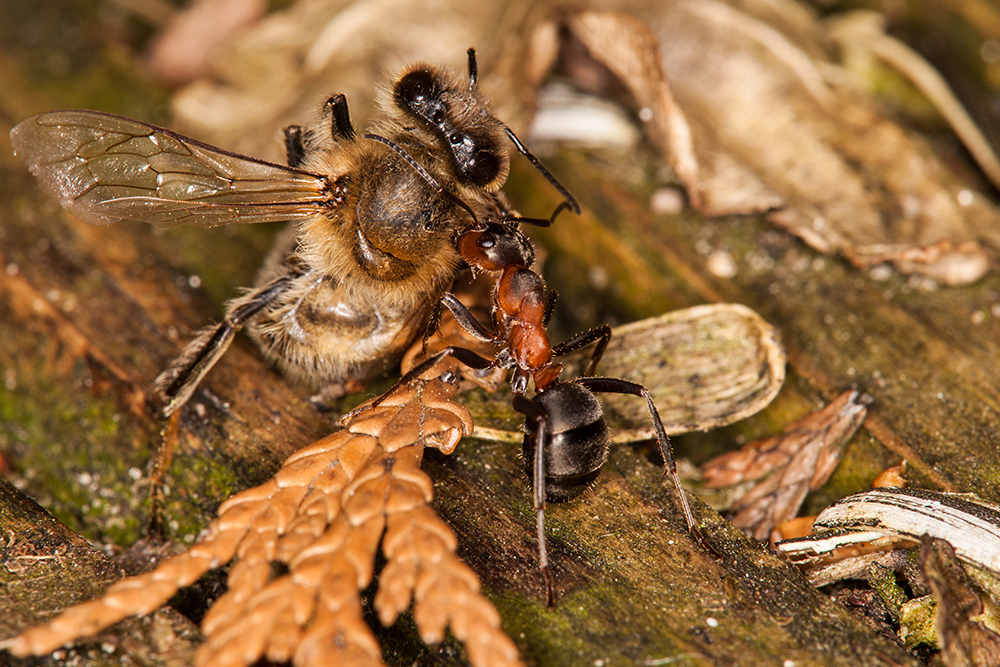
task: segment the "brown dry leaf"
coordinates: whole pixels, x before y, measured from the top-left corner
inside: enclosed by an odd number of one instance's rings
[[[921,542],[920,565],[937,605],[936,619],[938,640],[942,653],[943,663],[952,667],[988,667],[1000,664],[1000,635],[979,622],[971,619],[983,613],[983,603],[971,580],[956,558],[954,549],[948,542],[925,535]]]
[[[165,85],[178,86],[189,82],[207,73],[214,52],[257,21],[263,16],[267,8],[265,0],[196,0],[182,11],[172,16],[164,29],[158,36],[150,48],[146,64],[150,73]]]
[[[648,387],[669,435],[716,428],[735,422],[758,412],[771,402],[784,384],[786,355],[778,330],[754,311],[739,304],[711,304],[677,310],[615,328],[599,370],[602,374],[625,378]],[[634,440],[652,436],[647,408],[643,403],[626,397],[609,396],[603,399],[609,420],[617,431],[625,427],[637,430]],[[586,352],[575,358],[585,358]]]
[[[770,219],[823,252],[840,252],[861,268],[888,261],[904,272],[919,272],[951,285],[975,281],[995,262],[1000,243],[997,207],[951,173],[920,138],[885,117],[868,94],[858,89],[827,55],[825,27],[801,5],[789,0],[761,4],[714,0],[676,0],[665,3],[618,2],[618,11],[583,11],[567,17],[566,24],[577,40],[628,87],[651,139],[667,157],[685,186],[692,203],[708,215],[767,211]]]
[[[345,429],[295,452],[269,482],[236,495],[221,505],[217,517],[194,547],[161,563],[153,571],[117,582],[102,597],[67,609],[49,623],[28,630],[0,645],[16,655],[44,654],[78,638],[89,635],[129,616],[149,614],[209,570],[236,559],[228,577],[229,591],[215,602],[201,624],[207,640],[197,651],[196,665],[251,665],[261,659],[304,666],[332,664],[382,665],[380,647],[363,617],[361,593],[371,582],[379,543],[388,561],[374,602],[383,623],[390,624],[413,602],[415,620],[425,643],[440,642],[447,628],[466,645],[473,666],[521,665],[516,647],[500,628],[500,617],[493,605],[479,594],[480,579],[454,555],[458,540],[429,507],[434,483],[420,469],[424,447],[433,446],[448,452],[474,428],[468,410],[453,401],[456,386],[436,378],[414,380],[377,408],[364,412]],[[288,572],[275,577],[274,564],[283,564]]]
[[[839,461],[842,448],[859,428],[873,399],[869,395],[854,391],[847,391],[820,411],[788,426],[781,435],[749,443],[739,450],[716,457],[704,465],[705,487],[714,488],[751,483],[729,510],[733,524],[760,540],[767,540],[777,524],[795,517],[808,491],[817,489],[827,480]]]
[[[905,488],[909,483],[905,476],[906,470],[906,462],[904,461],[899,464],[885,469],[873,480],[870,486],[874,489],[881,488]]]

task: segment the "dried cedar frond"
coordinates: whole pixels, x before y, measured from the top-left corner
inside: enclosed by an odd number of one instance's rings
[[[749,483],[748,487],[730,509],[732,523],[759,540],[767,540],[776,525],[796,515],[808,491],[817,489],[829,478],[839,461],[842,448],[863,422],[871,397],[855,391],[844,393],[824,409],[788,426],[779,436],[749,443],[739,450],[721,455],[707,462],[704,467],[705,486],[713,488]]]
[[[415,622],[425,643],[439,642],[448,628],[466,645],[471,663],[477,667],[520,665],[516,646],[500,627],[500,617],[493,605],[479,593],[480,579],[454,555],[457,543],[454,533],[429,507],[434,485],[420,467],[425,446],[449,452],[473,427],[470,413],[453,399],[457,387],[436,377],[411,381],[378,407],[361,413],[344,429],[294,453],[271,480],[226,500],[198,543],[147,573],[117,582],[100,598],[67,609],[49,623],[28,630],[1,645],[17,655],[44,654],[132,615],[147,614],[166,602],[179,588],[190,585],[207,571],[237,558],[228,576],[229,591],[215,602],[202,624],[207,639],[196,654],[197,665],[250,665],[262,658],[304,666],[332,664],[382,665],[379,645],[363,618],[361,593],[372,581],[375,556],[381,542],[387,562],[374,603],[383,624],[391,624],[413,601]],[[286,565],[287,573],[276,577],[271,574],[275,561]],[[451,367],[446,361],[432,373],[439,374]]]

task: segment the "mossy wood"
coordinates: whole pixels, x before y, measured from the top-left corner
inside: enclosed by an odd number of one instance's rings
[[[997,502],[1000,417],[1000,320],[994,314],[1000,280],[993,274],[971,287],[926,291],[897,276],[876,280],[754,219],[705,220],[688,214],[660,218],[649,213],[647,188],[584,154],[563,154],[548,164],[582,200],[586,213],[535,235],[551,254],[540,270],[561,293],[560,325],[568,334],[598,319],[630,320],[704,302],[743,302],[779,328],[789,353],[791,378],[775,403],[760,416],[729,428],[674,440],[678,457],[702,461],[735,445],[737,438],[767,436],[853,385],[876,396],[868,421],[830,482],[807,502],[813,511],[862,488],[885,466],[906,458],[918,481],[938,489],[970,491]],[[73,535],[123,550],[143,536],[148,514],[146,476],[162,427],[145,406],[151,381],[198,327],[221,314],[221,301],[249,282],[268,245],[270,229],[178,230],[165,234],[139,225],[99,229],[71,219],[37,189],[31,176],[7,151],[0,151],[0,366],[0,451],[22,490],[55,514],[64,529],[10,485],[0,486],[0,560],[10,577],[0,599],[7,633],[101,588],[113,577],[114,567]],[[516,445],[468,440],[450,457],[428,454],[423,465],[437,486],[435,508],[457,529],[460,555],[479,573],[528,664],[566,664],[867,665],[918,664],[895,645],[871,632],[791,569],[701,504],[695,509],[719,560],[689,539],[654,447],[618,446],[594,487],[572,502],[551,507],[546,516],[558,607],[545,610],[530,497]],[[264,365],[250,344],[240,337],[182,416],[180,445],[167,476],[165,527],[180,546],[192,540],[228,494],[265,480],[287,454],[332,429],[332,422]],[[87,79],[101,79],[101,90],[133,90],[132,98],[156,99],[107,47],[88,56],[57,92],[39,92],[37,68],[10,38],[11,66],[1,68],[0,135],[28,114],[61,106],[105,106]],[[194,627],[171,626],[173,645],[148,629],[156,620],[103,632],[97,646],[124,647],[156,664],[184,664]],[[408,618],[382,634],[388,664],[462,664],[456,643],[423,649]],[[537,177],[519,165],[511,186],[517,205],[546,211],[555,199]],[[728,251],[737,264],[735,278],[717,278],[706,270],[705,245]],[[32,5],[30,17],[42,34],[56,34],[57,12]],[[78,664],[117,663],[116,654],[83,650]],[[148,118],[149,109],[122,102],[116,91],[114,110]],[[583,279],[596,264],[609,279],[596,288]],[[43,526],[51,526],[44,542],[31,538]],[[24,566],[27,544],[39,558]]]

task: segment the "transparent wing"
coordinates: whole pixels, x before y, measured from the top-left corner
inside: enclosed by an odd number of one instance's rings
[[[14,150],[48,191],[70,212],[88,222],[104,225],[122,221],[140,221],[166,228],[186,224],[208,227],[237,223],[256,223],[313,217],[330,197],[326,177],[218,149],[153,125],[115,115],[83,110],[66,110],[39,114],[15,126],[10,135]]]

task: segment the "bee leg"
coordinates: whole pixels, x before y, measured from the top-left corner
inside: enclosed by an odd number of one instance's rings
[[[203,378],[227,350],[237,332],[256,314],[290,288],[292,282],[289,277],[283,276],[229,303],[227,313],[222,322],[202,330],[180,355],[154,382],[154,389],[163,402],[161,416],[168,417],[178,411],[189,399]]]
[[[302,166],[307,152],[305,147],[304,138],[304,132],[302,127],[297,125],[290,125],[283,130],[287,164],[291,167],[298,168]]]
[[[150,465],[149,482],[149,492],[150,512],[147,536],[152,539],[159,541],[164,540],[163,519],[161,509],[164,501],[163,486],[163,481],[174,454],[178,438],[179,417],[180,413],[175,413],[167,418],[160,432],[160,441]]]
[[[434,305],[431,310],[422,340],[421,356],[427,356],[429,339],[439,330],[441,319],[443,313],[442,309],[442,305],[439,299]]]
[[[222,323],[205,329],[187,346],[181,356],[153,382],[155,391],[163,403],[159,413],[166,421],[160,435],[160,444],[154,457],[150,475],[150,533],[155,536],[162,535],[160,508],[162,504],[162,482],[172,460],[177,441],[180,410],[187,402],[203,378],[227,350],[235,335],[251,317],[267,306],[287,289],[291,282],[288,277],[282,277],[230,303],[227,313]]]
[[[326,101],[325,106],[325,110],[330,114],[331,126],[331,135],[335,141],[342,140],[346,140],[353,141],[356,137],[356,132],[350,118],[349,109],[346,96],[343,94],[335,94]]]

